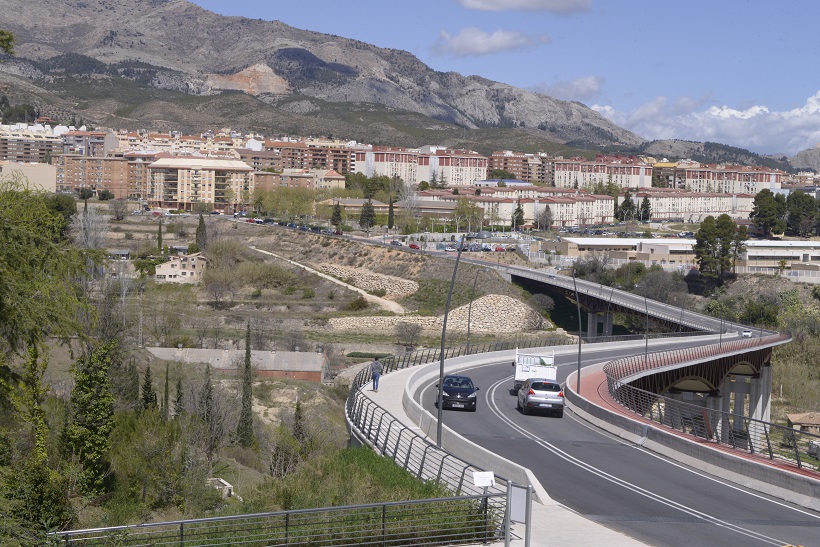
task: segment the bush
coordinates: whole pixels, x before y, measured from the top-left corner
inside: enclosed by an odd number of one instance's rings
[[[110,200],[114,198],[114,193],[109,190],[100,190],[97,195],[99,201],[105,201]]]
[[[239,266],[236,270],[236,275],[242,285],[246,285],[254,286],[261,289],[271,289],[286,286],[291,286],[296,284],[297,278],[295,274],[287,269],[276,265],[257,262],[251,262],[247,261],[239,264]]]
[[[352,311],[360,311],[368,308],[369,304],[364,298],[360,296],[348,304],[347,310]]]
[[[124,237],[125,240],[133,240],[134,236],[132,232],[125,232]]]
[[[384,297],[387,293],[386,289],[382,288],[379,288],[368,292],[373,295],[376,296],[380,297]]]
[[[289,296],[295,294],[297,288],[293,285],[288,285],[283,289],[282,293],[285,295]]]
[[[302,298],[305,299],[311,299],[315,297],[315,293],[314,289],[310,288],[304,288],[303,291]]]

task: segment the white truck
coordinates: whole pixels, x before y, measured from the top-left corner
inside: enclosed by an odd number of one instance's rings
[[[557,366],[555,365],[554,352],[549,355],[543,355],[524,353],[516,349],[515,360],[512,365],[515,369],[513,393],[517,393],[522,384],[529,378],[544,378],[550,380],[557,380]]]

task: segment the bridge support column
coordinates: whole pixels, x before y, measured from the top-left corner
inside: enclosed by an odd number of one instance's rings
[[[723,394],[717,391],[708,394],[705,400],[705,405],[709,422],[708,431],[710,435],[710,438],[717,439],[721,438],[722,421],[719,413],[722,409],[723,403]]]
[[[753,419],[767,422],[770,421],[772,376],[772,370],[770,366],[764,366],[756,377],[752,377],[749,382],[750,402],[749,417]],[[759,446],[761,433],[759,428],[754,428],[750,433],[750,439],[753,447]]]
[[[587,315],[587,337],[594,337],[599,336],[599,324],[601,327],[601,336],[611,336],[613,328],[613,313],[605,313],[601,314],[596,312],[589,312]]]

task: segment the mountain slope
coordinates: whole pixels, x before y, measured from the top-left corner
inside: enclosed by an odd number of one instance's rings
[[[408,52],[378,47],[341,37],[297,29],[280,22],[217,15],[184,0],[6,0],[0,14],[0,27],[13,31],[17,37],[16,60],[0,64],[10,90],[23,75],[45,92],[56,89],[78,104],[98,100],[93,88],[71,91],[93,76],[98,88],[121,78],[136,82],[140,90],[165,90],[203,97],[234,90],[248,93],[284,114],[297,114],[314,120],[334,103],[354,112],[369,104],[388,112],[416,113],[454,128],[526,128],[531,139],[584,146],[638,146],[643,139],[615,125],[580,103],[558,100],[479,77],[433,71]],[[112,96],[109,111],[129,107],[143,124],[172,120],[178,109],[170,106],[163,112],[157,102],[152,116],[140,105],[128,104]],[[180,106],[186,100],[177,94],[173,99],[163,99]],[[229,118],[212,122],[236,126]]]

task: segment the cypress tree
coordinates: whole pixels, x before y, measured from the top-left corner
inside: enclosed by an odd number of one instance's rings
[[[333,209],[330,222],[338,229],[342,222],[342,216],[340,203],[336,202]]]
[[[389,229],[392,229],[394,225],[394,202],[392,196],[391,196],[389,200],[388,219],[388,223],[387,225]]]
[[[205,224],[203,215],[200,212],[198,225],[196,231],[195,238],[195,242],[197,247],[200,252],[205,250],[207,243],[207,229]]]
[[[181,416],[184,412],[184,402],[183,385],[181,376],[177,378],[176,386],[176,390],[174,402],[174,417],[177,418]]]
[[[237,437],[240,445],[247,448],[254,444],[252,401],[252,378],[251,355],[251,337],[250,320],[247,324],[245,343],[245,357],[242,384],[242,396],[241,411],[237,431]]]
[[[169,364],[166,364],[164,391],[162,410],[162,415],[163,419],[167,421],[170,416],[170,411],[169,376]]]
[[[160,253],[163,251],[162,236],[162,218],[160,218],[159,221],[158,225],[157,242],[157,248]]]
[[[153,385],[150,366],[148,366],[145,372],[142,389],[142,406],[143,410],[156,409],[158,405],[157,395]]]

